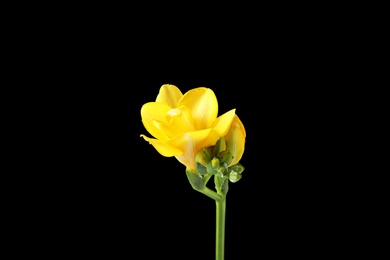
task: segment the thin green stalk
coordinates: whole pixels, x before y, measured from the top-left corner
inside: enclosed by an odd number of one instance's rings
[[[216,237],[215,252],[216,260],[224,260],[224,254],[225,234],[225,226],[226,206],[226,197],[225,197],[221,200],[215,200],[216,204]]]
[[[210,189],[206,185],[211,176],[205,176],[204,179],[198,175],[188,171],[186,171],[188,179],[195,190],[215,200],[216,206],[216,222],[215,255],[215,260],[224,260],[225,238],[225,229],[226,207],[226,196],[228,189],[228,179],[218,176],[214,175],[214,180],[215,184],[216,192]]]
[[[223,197],[215,192],[206,187],[202,188],[204,189],[197,189],[198,192],[202,193],[211,198],[215,200],[215,201],[219,201],[223,199]]]

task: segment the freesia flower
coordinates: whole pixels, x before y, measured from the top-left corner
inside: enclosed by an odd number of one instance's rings
[[[141,109],[141,116],[143,124],[148,132],[153,136],[153,138],[141,135],[148,142],[163,156],[170,157],[174,156],[192,172],[196,172],[196,165],[195,158],[197,153],[203,148],[215,145],[221,137],[225,137],[227,149],[229,149],[233,155],[232,165],[238,162],[241,158],[244,150],[245,138],[246,134],[243,124],[235,113],[235,108],[218,117],[218,104],[217,99],[213,91],[209,88],[201,87],[190,90],[183,95],[181,91],[174,85],[164,84],[161,88],[155,102],[149,102],[143,105]]]

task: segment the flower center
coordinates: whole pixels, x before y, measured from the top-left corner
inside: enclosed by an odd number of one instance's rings
[[[180,107],[171,109],[166,113],[167,127],[171,129],[170,130],[171,133],[175,133],[175,135],[185,133],[189,131],[194,131],[195,129],[191,112],[187,107],[183,106]]]
[[[181,111],[177,108],[172,108],[174,109],[169,110],[167,113],[168,116],[172,117],[180,115]]]

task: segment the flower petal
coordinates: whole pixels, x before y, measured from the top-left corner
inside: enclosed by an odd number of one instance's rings
[[[226,135],[230,127],[235,116],[235,109],[233,109],[218,117],[214,123],[213,126],[212,130],[209,136],[205,142],[204,145],[205,147],[215,145],[218,140],[222,137]]]
[[[238,163],[242,157],[245,148],[245,144],[246,132],[244,127],[241,121],[237,115],[236,114],[228,132],[225,137],[225,138],[227,145],[226,150],[228,150],[232,153],[233,157],[233,159],[230,165],[234,165]]]
[[[179,149],[184,153],[176,157],[179,161],[192,171],[195,170],[195,158],[200,149],[204,147],[203,144],[206,139],[210,135],[211,129],[206,129],[202,130],[189,132],[171,139],[166,142],[167,144]]]
[[[212,90],[204,87],[199,87],[201,88],[197,88],[187,91],[183,96],[178,103],[178,106],[184,105],[192,111],[192,115],[196,129],[200,130],[203,129],[210,128],[217,117],[218,113],[218,104],[216,96]]]
[[[164,141],[168,139],[167,135],[161,130],[159,126],[159,122],[167,123],[166,122],[166,116],[167,112],[171,109],[167,104],[154,102],[150,102],[145,104],[144,104],[141,109],[141,115],[142,121],[147,131],[154,137],[160,140]]]
[[[161,129],[163,129],[167,136],[171,138],[185,133],[187,132],[194,131],[195,129],[193,119],[191,113],[191,111],[186,107],[182,105],[178,108],[174,108],[168,111],[166,117],[167,124],[163,124],[161,125]]]
[[[168,84],[165,84],[161,86],[159,93],[156,99],[156,102],[163,103],[173,108],[177,107],[177,104],[181,97],[183,96],[182,93],[176,86]]]
[[[141,135],[145,140],[149,142],[149,144],[153,145],[156,150],[162,155],[168,157],[177,156],[182,154],[184,153],[180,150],[166,143],[159,140],[147,137],[145,135]]]

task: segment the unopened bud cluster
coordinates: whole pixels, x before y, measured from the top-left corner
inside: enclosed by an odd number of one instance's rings
[[[201,175],[209,174],[212,175],[216,175],[222,178],[222,179],[227,178],[232,182],[236,182],[241,179],[244,168],[241,164],[230,165],[233,159],[233,155],[230,151],[226,150],[226,142],[223,137],[218,140],[215,146],[208,147],[203,149],[199,151],[196,157],[196,168],[197,172]]]

